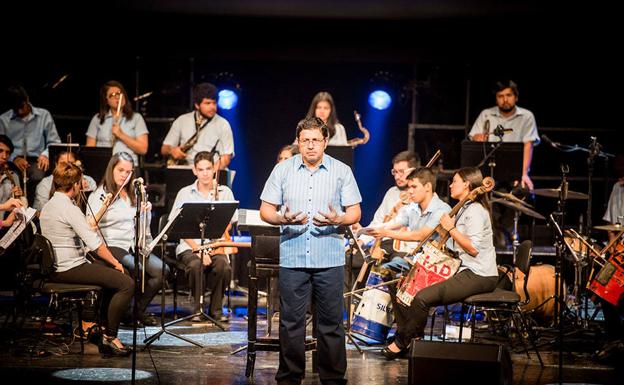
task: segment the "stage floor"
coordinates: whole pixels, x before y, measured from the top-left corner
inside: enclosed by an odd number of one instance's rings
[[[245,370],[247,357],[246,350],[232,355],[233,351],[247,344],[247,320],[242,316],[232,316],[224,331],[209,323],[197,324],[183,322],[166,329],[181,334],[205,347],[197,347],[165,333],[146,350],[142,340],[159,331],[161,327],[147,327],[137,330],[136,384],[246,384]],[[8,325],[2,327],[0,357],[0,374],[6,383],[68,384],[73,383],[113,384],[130,383],[132,363],[131,358],[101,358],[95,345],[86,343],[84,356],[80,354],[80,345],[77,341],[70,346],[62,345],[63,338],[53,335],[38,337],[36,318],[28,318],[20,330]],[[621,384],[624,377],[611,366],[597,363],[591,355],[600,345],[599,320],[594,327],[579,329],[564,338],[562,383]],[[380,354],[381,345],[360,345],[364,351],[361,355],[351,343],[347,344],[348,363],[347,377],[350,384],[408,384],[408,359],[386,361]],[[558,382],[558,349],[556,343],[548,343],[554,333],[544,328],[539,330],[542,344],[540,351],[546,367],[541,368],[533,351],[528,359],[522,350],[512,352],[513,372],[513,385],[538,385]],[[278,352],[258,352],[254,372],[255,384],[273,384],[278,362]],[[312,372],[312,353],[308,352],[307,369],[304,384],[319,384],[318,376]],[[120,331],[120,337],[125,344],[132,344],[134,330],[125,328]],[[267,328],[267,318],[261,315],[258,322],[259,336],[264,335]],[[437,316],[434,334],[436,340],[441,334],[441,316]],[[172,320],[173,308],[167,305],[167,320]],[[149,309],[157,313],[160,307],[154,303]],[[181,314],[185,315],[186,302],[183,298]],[[466,379],[457,378],[458,381],[478,381],[478,378]],[[480,342],[493,342],[490,335]],[[278,327],[276,320],[273,324],[274,334]]]

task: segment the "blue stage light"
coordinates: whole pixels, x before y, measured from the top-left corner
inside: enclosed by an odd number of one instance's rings
[[[229,110],[235,108],[238,102],[238,95],[233,91],[229,89],[221,89],[218,94],[218,105],[220,109]]]
[[[385,91],[381,90],[376,90],[371,92],[368,99],[369,105],[374,108],[378,110],[384,110],[390,107],[392,100],[391,96]]]

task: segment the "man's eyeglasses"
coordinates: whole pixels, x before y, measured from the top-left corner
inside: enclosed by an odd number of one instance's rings
[[[392,169],[391,172],[392,176],[403,176],[406,172],[408,170],[400,170]]]
[[[314,147],[321,145],[325,140],[326,139],[320,139],[315,138],[311,139],[299,139],[299,143],[305,145],[313,144]]]
[[[111,94],[106,97],[110,99],[114,98],[119,97],[120,97],[121,93],[119,92],[114,92],[116,93],[111,93]]]

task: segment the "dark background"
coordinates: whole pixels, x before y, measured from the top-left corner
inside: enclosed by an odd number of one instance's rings
[[[460,142],[480,111],[495,104],[491,88],[495,80],[512,78],[520,87],[519,105],[534,111],[540,132],[560,142],[587,147],[590,136],[597,136],[605,151],[620,152],[617,116],[621,102],[620,36],[613,7],[599,0],[590,3],[513,1],[352,1],[146,1],[49,4],[25,1],[7,8],[0,26],[3,53],[0,85],[21,82],[30,93],[33,105],[51,110],[62,138],[71,132],[75,141],[83,142],[89,119],[97,112],[99,87],[110,78],[122,81],[131,97],[148,92],[154,92],[139,109],[149,123],[150,147],[147,163],[159,162],[157,154],[172,119],[189,110],[190,84],[202,81],[216,81],[217,73],[232,73],[242,89],[235,117],[226,114],[235,130],[236,155],[231,167],[238,171],[233,190],[243,208],[257,208],[263,183],[274,165],[277,149],[293,140],[295,123],[304,116],[314,94],[322,89],[332,93],[349,138],[360,135],[351,111],[359,110],[374,140],[356,150],[355,172],[363,195],[363,222],[370,220],[387,187],[392,186],[390,158],[407,147],[408,123],[418,123],[415,146],[425,161],[438,147],[443,150],[445,169],[459,167]],[[587,192],[586,153],[561,154],[542,142],[535,150],[532,173],[537,188],[558,186],[560,162],[571,164],[572,190]],[[377,71],[387,71],[394,102],[383,123],[373,119],[375,115],[366,105],[372,77]],[[603,160],[596,161],[594,221],[598,221],[604,211],[605,194],[611,187]],[[570,222],[586,210],[586,202],[570,202]],[[542,214],[551,211],[555,202],[542,198],[537,205]],[[55,88],[51,87],[63,74],[69,77]]]

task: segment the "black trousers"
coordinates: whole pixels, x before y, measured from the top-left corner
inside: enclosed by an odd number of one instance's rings
[[[275,378],[280,383],[300,383],[305,373],[305,349],[306,311],[312,295],[316,306],[317,345],[319,378],[323,384],[337,384],[346,383],[344,377],[347,365],[345,341],[345,333],[342,322],[343,318],[343,281],[344,271],[343,266],[320,269],[297,269],[280,267],[279,275],[280,297],[280,324],[279,329],[280,345],[279,368]]]
[[[232,270],[228,258],[225,254],[218,254],[211,256],[212,261],[211,265],[204,267],[201,262],[200,258],[190,250],[186,250],[179,255],[179,259],[185,264],[185,271],[194,300],[194,312],[198,312],[200,307],[200,296],[204,294],[204,288],[207,288],[211,290],[210,306],[209,315],[216,315],[222,313],[223,299],[224,294],[230,283],[232,274]],[[202,270],[205,270],[206,274],[203,281],[204,287],[200,287]]]
[[[411,340],[416,337],[422,337],[424,334],[430,307],[451,304],[459,302],[472,295],[482,293],[489,292],[495,289],[499,276],[487,277],[480,276],[467,269],[446,280],[423,289],[416,294],[409,307],[397,302],[395,296],[392,296],[395,316],[397,325],[397,330],[395,334],[395,342],[399,348],[403,349],[407,348]]]
[[[149,257],[146,261],[145,272],[145,287],[143,292],[139,297],[137,302],[138,314],[140,315],[144,314],[147,308],[154,297],[162,287],[162,270],[163,262],[156,256],[151,253]],[[134,269],[135,265],[134,260],[134,255],[130,254],[129,251],[114,246],[109,248],[114,257],[128,270],[134,278]],[[165,276],[169,275],[169,268],[165,264]],[[139,261],[139,274],[142,274],[142,265]]]
[[[118,329],[121,318],[123,314],[128,307],[134,293],[134,281],[130,276],[122,273],[109,266],[103,261],[98,259],[93,263],[85,263],[81,265],[64,272],[58,272],[51,274],[50,278],[52,282],[63,283],[88,284],[97,285],[103,287],[104,291],[101,300],[102,318],[106,320],[107,336],[117,336]],[[93,317],[84,316],[86,320],[97,321]]]

